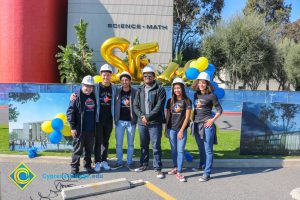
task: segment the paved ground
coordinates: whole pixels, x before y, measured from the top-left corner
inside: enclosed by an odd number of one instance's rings
[[[295,188],[300,187],[300,171],[299,167],[276,168],[241,168],[237,169],[229,168],[215,168],[213,175],[213,179],[205,183],[198,182],[198,178],[202,172],[194,172],[189,169],[185,169],[184,173],[188,181],[185,183],[181,183],[173,176],[167,174],[165,179],[160,180],[156,178],[154,172],[151,170],[141,173],[129,172],[126,168],[115,171],[104,172],[93,178],[72,179],[70,180],[55,179],[45,180],[45,174],[60,174],[69,172],[69,166],[67,160],[48,159],[41,162],[40,161],[17,158],[12,159],[0,159],[1,183],[1,192],[2,200],[29,199],[61,199],[60,191],[62,187],[72,184],[77,185],[121,178],[126,178],[130,180],[142,179],[153,184],[148,188],[145,186],[140,186],[127,190],[115,192],[107,194],[90,197],[84,199],[107,199],[111,200],[116,199],[120,200],[125,199],[148,199],[150,200],[163,199],[161,195],[164,193],[176,199],[199,199],[203,200],[207,199],[250,200],[255,199],[286,200],[291,199],[290,192]],[[38,177],[32,181],[28,187],[21,191],[7,176],[22,160]],[[161,191],[152,188],[156,186]],[[164,169],[165,172],[170,169]]]

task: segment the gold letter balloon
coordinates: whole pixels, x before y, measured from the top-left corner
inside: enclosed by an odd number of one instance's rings
[[[149,62],[147,58],[141,59],[141,56],[145,54],[154,53],[158,52],[159,47],[157,42],[140,44],[132,46],[128,49],[129,46],[130,42],[124,38],[118,37],[113,37],[106,40],[102,45],[100,49],[101,54],[104,60],[108,63],[114,67],[118,69],[117,74],[113,74],[112,82],[119,82],[118,78],[121,72],[126,71],[130,73],[135,81],[139,81],[142,80],[142,75],[141,71],[143,67],[147,65]],[[127,49],[128,53],[129,66],[127,66],[125,62],[112,53],[115,48],[120,49],[123,54]],[[102,80],[96,75],[94,78],[97,83]]]

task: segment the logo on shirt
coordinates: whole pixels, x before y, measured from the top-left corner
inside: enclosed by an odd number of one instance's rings
[[[95,103],[93,99],[89,98],[85,101],[85,106],[89,109],[91,110],[94,109],[95,105]]]
[[[197,108],[201,108],[202,105],[200,100],[198,98],[195,102],[195,107]]]
[[[176,112],[180,112],[182,110],[180,105],[176,104],[173,106],[173,111]]]
[[[102,97],[102,102],[107,103],[109,103],[110,99],[109,96],[106,95]]]
[[[122,98],[122,104],[125,106],[130,106],[130,102],[128,98],[124,98],[123,100]]]

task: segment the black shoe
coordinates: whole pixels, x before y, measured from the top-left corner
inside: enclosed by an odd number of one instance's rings
[[[157,174],[157,178],[161,179],[165,177],[163,172],[161,170],[157,170],[156,172]]]
[[[126,166],[130,171],[134,171],[135,169],[133,164],[127,164]]]
[[[79,173],[79,168],[71,168],[71,175],[75,175]]]
[[[85,170],[90,174],[91,174],[95,172],[93,168],[89,167],[85,167]]]
[[[111,166],[112,171],[113,170],[116,170],[122,168],[123,166],[123,164],[121,164],[115,163],[115,164]]]
[[[142,172],[148,169],[148,166],[142,165],[144,166],[140,166],[140,167],[135,169],[134,171],[137,172]]]
[[[209,175],[205,175],[205,173],[203,176],[199,178],[199,182],[206,182],[210,180],[210,176]]]

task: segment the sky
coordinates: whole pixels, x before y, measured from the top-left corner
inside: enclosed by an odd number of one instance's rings
[[[238,13],[242,13],[243,8],[245,7],[246,3],[247,0],[225,0],[225,5],[222,11],[222,19],[228,20],[229,19],[233,16]],[[285,3],[288,4],[292,4],[292,10],[290,16],[290,21],[293,22],[300,18],[300,0],[285,0]]]
[[[29,101],[28,103],[22,104],[18,102],[13,101],[9,102],[14,105],[12,106],[17,108],[20,113],[17,122],[10,122],[9,125],[9,130],[11,133],[12,129],[22,129],[23,127],[23,123],[39,121],[51,120],[59,113],[66,113],[69,103],[70,93],[40,93],[40,98],[37,102]]]

